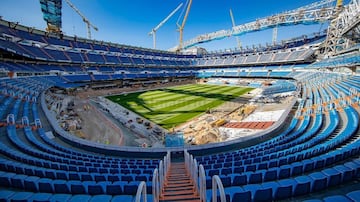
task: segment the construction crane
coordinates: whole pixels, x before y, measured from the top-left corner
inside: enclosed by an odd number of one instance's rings
[[[235,27],[235,22],[233,14],[231,9],[229,10],[232,23],[232,27]],[[238,48],[241,48],[242,44],[241,46],[241,42],[238,36],[236,36],[236,39]]]
[[[277,25],[273,28],[272,43],[274,45],[275,45],[277,41],[278,29],[278,25]]]
[[[183,42],[181,48],[186,49],[201,43],[204,43],[216,40],[220,40],[232,36],[237,36],[248,33],[252,32],[256,32],[261,30],[273,28],[279,26],[291,26],[301,24],[306,24],[304,25],[322,23],[326,21],[329,21],[335,18],[334,13],[334,4],[336,1],[339,8],[343,0],[322,0],[290,11],[284,12],[258,19],[256,21],[250,22],[232,27],[232,29],[220,30],[213,32],[199,35],[192,39]],[[277,29],[275,28],[273,36],[274,41],[276,41]]]
[[[186,22],[188,15],[189,14],[192,2],[192,0],[188,0],[186,12],[185,14],[182,22],[181,25],[177,24],[179,33],[179,44],[177,48],[177,52],[178,51],[182,50],[183,46],[183,32]]]
[[[163,20],[154,28],[149,32],[150,33],[148,34],[153,36],[153,47],[155,50],[156,46],[156,31],[171,18],[178,10],[182,7],[183,3],[181,3]]]
[[[69,0],[65,0],[66,3],[79,15],[80,15],[80,16],[85,24],[87,25],[87,33],[88,39],[91,39],[91,27],[96,31],[98,31],[98,28],[94,25],[79,11]]]

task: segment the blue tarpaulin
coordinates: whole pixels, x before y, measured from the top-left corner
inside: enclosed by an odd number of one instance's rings
[[[167,134],[165,137],[165,146],[168,147],[175,147],[184,146],[184,142],[183,133],[170,133],[172,134]]]

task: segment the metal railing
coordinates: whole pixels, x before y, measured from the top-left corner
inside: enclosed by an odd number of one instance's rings
[[[159,201],[160,193],[160,189],[158,169],[159,168],[155,168],[154,172],[153,173],[152,184],[152,188],[153,202],[157,202]]]
[[[198,176],[198,165],[196,159],[194,159],[192,155],[187,152],[187,150],[184,150],[184,155],[185,165],[190,174],[190,176],[195,184],[195,186],[197,186]]]
[[[8,125],[12,125],[15,124],[15,119],[14,114],[8,114],[7,119],[7,123]]]
[[[135,198],[135,202],[140,202],[141,200],[142,197],[142,202],[147,202],[147,196],[146,187],[146,183],[143,181],[141,181],[138,187],[137,192]]]
[[[171,161],[171,155],[169,151],[168,151],[163,160],[160,161],[159,166],[159,167],[155,169],[153,173],[152,184],[152,188],[153,202],[158,202],[160,197],[161,191],[162,189],[163,191],[164,181],[165,177],[170,167]]]
[[[198,165],[197,161],[192,155],[187,152],[187,150],[184,150],[184,153],[185,165],[189,172],[193,182],[194,182],[195,187],[197,187],[199,191],[200,199],[200,201],[205,202],[206,200],[206,180],[204,167],[202,165]]]
[[[204,168],[202,164],[200,164],[199,167],[199,189],[200,201],[202,202],[206,202],[206,177]]]
[[[223,185],[221,181],[221,180],[218,175],[214,175],[212,178],[212,200],[213,202],[217,202],[217,190],[219,190],[220,197],[220,201],[222,202],[226,202],[226,198]]]

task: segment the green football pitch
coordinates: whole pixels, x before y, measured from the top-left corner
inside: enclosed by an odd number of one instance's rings
[[[215,85],[195,84],[186,85],[166,88],[164,89],[152,90],[144,92],[139,92],[119,95],[109,96],[107,98],[112,101],[119,104],[128,109],[150,120],[166,129],[170,129],[188,121],[189,120],[204,113],[208,110],[218,106],[225,102],[236,98],[252,90],[252,88],[248,88],[231,86]]]

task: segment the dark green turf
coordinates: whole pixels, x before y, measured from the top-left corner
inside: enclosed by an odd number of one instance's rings
[[[178,86],[174,87],[144,92],[139,92],[127,94],[108,96],[107,98],[112,101],[119,104],[128,109],[150,120],[167,129],[177,126],[205,112],[226,102],[236,98],[252,90],[252,88],[247,88],[231,86],[210,85],[200,84],[192,84],[190,85]]]

